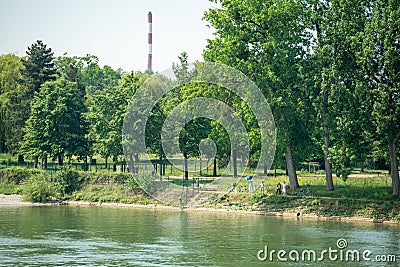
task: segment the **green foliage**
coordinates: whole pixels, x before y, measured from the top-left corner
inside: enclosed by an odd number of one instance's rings
[[[34,95],[44,83],[55,79],[55,74],[53,53],[51,49],[46,47],[48,46],[39,40],[30,46],[26,52],[27,56],[23,58],[17,66],[19,70],[15,69],[16,71],[14,77],[10,77],[17,86],[10,91],[8,97],[8,101],[6,105],[7,124],[11,127],[6,142],[9,152],[16,153],[20,153],[20,147],[24,132],[23,130],[30,115],[30,106]]]
[[[115,163],[123,154],[122,147],[122,131],[123,121],[127,107],[133,95],[138,87],[147,79],[147,75],[137,72],[123,74],[120,80],[104,80],[103,88],[94,90],[87,98],[86,102],[88,109],[84,116],[86,120],[91,126],[88,135],[90,140],[93,144],[93,151],[105,158],[111,157]],[[116,79],[112,74],[110,78]]]
[[[6,169],[0,170],[0,183],[6,183],[18,185],[20,184],[25,180],[30,178],[35,175],[41,174],[44,172],[43,171],[35,169],[29,169],[22,167],[11,167]]]
[[[280,195],[275,195],[253,194],[250,198],[250,203],[253,204],[257,203],[261,203],[269,205],[279,205],[290,201],[294,199],[293,198],[289,199],[288,197]]]
[[[19,147],[19,142],[22,138],[22,129],[25,123],[24,118],[24,114],[29,111],[29,107],[26,106],[26,101],[23,101],[26,88],[25,84],[21,83],[23,79],[22,73],[23,65],[20,57],[13,54],[0,55],[0,152],[4,152],[6,151],[16,153]]]
[[[82,114],[84,111],[84,99],[76,84],[61,77],[54,81],[46,82],[35,95],[31,107],[31,115],[26,123],[25,132],[22,150],[32,156],[44,156],[49,155],[58,159],[59,164],[62,165],[64,155],[70,156],[74,155],[83,156],[87,155],[87,145],[85,135],[87,130],[82,118]]]
[[[396,148],[400,138],[400,101],[399,97],[400,79],[400,69],[399,42],[400,34],[399,30],[400,24],[400,5],[398,1],[390,0],[375,0],[371,8],[370,18],[366,24],[363,33],[362,49],[357,58],[368,80],[368,84],[373,96],[373,108],[372,117],[376,127],[376,134],[379,138],[380,142],[386,149],[389,147],[389,157],[392,180],[393,194],[398,195],[400,192],[400,180],[398,172],[398,154]]]
[[[132,189],[128,189],[123,185],[89,185],[79,191],[74,192],[74,193],[66,198],[70,200],[96,202],[100,203],[105,202],[118,203],[133,204],[131,203],[140,204],[144,204],[157,203],[157,201],[143,194],[139,194]]]
[[[80,174],[80,173],[74,170],[69,166],[64,166],[59,170],[58,170],[56,174],[55,181],[56,182],[58,187],[62,194],[71,194],[71,193],[80,189],[82,185],[82,178]]]
[[[302,85],[302,67],[309,42],[312,36],[307,28],[307,11],[300,1],[221,1],[222,8],[211,9],[203,16],[216,30],[216,38],[208,41],[208,46],[203,55],[206,60],[223,63],[241,71],[255,82],[269,101],[275,120],[275,124],[278,129],[277,136],[277,158],[287,155],[291,185],[298,186],[295,170],[294,158],[292,154],[286,152],[296,146],[303,149],[298,149],[298,153],[305,151],[311,140],[307,134],[308,121],[303,118],[312,118],[310,111],[306,109],[307,105],[307,93]],[[257,127],[252,127],[251,134],[257,136]],[[251,145],[253,153],[257,153],[257,144]],[[252,124],[257,123],[251,116],[247,118]],[[302,153],[300,161],[304,160],[307,155]],[[242,106],[239,110],[246,110]]]
[[[26,52],[27,56],[22,62],[25,68],[23,73],[28,84],[29,94],[31,98],[35,92],[38,92],[42,84],[55,78],[56,71],[54,67],[54,59],[52,49],[47,47],[41,40],[39,40],[30,46]]]
[[[334,184],[339,193],[329,193],[316,181],[298,180],[311,184],[313,192],[329,197],[352,197],[390,199],[386,183],[373,189],[369,188],[376,181],[348,178],[354,166],[372,159],[390,162],[393,193],[398,194],[400,190],[400,180],[398,176],[398,158],[400,131],[399,85],[400,59],[399,47],[400,3],[394,0],[323,0],[263,1],[221,0],[219,8],[211,8],[203,17],[216,29],[215,39],[209,40],[204,55],[205,60],[224,63],[243,72],[257,84],[269,102],[275,117],[277,129],[277,147],[274,166],[285,166],[284,161],[320,161],[324,155],[342,181],[327,177],[332,189]],[[71,57],[64,55],[54,60],[53,53],[41,40],[31,45],[23,58],[10,54],[0,56],[0,152],[23,153],[29,157],[58,158],[61,164],[63,157],[84,159],[95,154],[116,162],[122,159],[121,135],[124,115],[131,97],[150,75],[139,72],[123,73],[108,66],[100,67],[97,56]],[[146,144],[150,152],[161,155],[160,130],[167,115],[181,103],[199,97],[209,97],[222,101],[234,109],[245,125],[250,141],[250,164],[255,164],[260,153],[260,133],[257,122],[248,105],[236,95],[218,86],[205,86],[200,83],[189,83],[174,89],[154,106],[146,126]],[[225,166],[232,146],[227,132],[218,122],[202,118],[189,121],[180,133],[180,148],[187,157],[199,157],[199,141],[208,137],[216,143],[219,166]],[[63,193],[72,192],[84,183],[105,184],[125,183],[132,191],[137,189],[137,183],[128,175],[72,173],[62,170],[58,175]],[[40,173],[16,169],[0,171],[0,182],[16,185]],[[189,67],[187,53],[182,53],[173,69],[181,85],[187,82],[193,74]],[[153,185],[144,178],[147,190],[159,189],[147,187]],[[291,182],[296,180],[295,173],[289,172]],[[288,169],[294,171],[295,165],[288,164]],[[197,67],[196,71],[208,76]]]
[[[345,182],[347,180],[352,171],[352,169],[349,165],[350,160],[347,154],[348,150],[350,150],[345,147],[337,148],[338,147],[334,146],[329,149],[329,151],[331,156],[330,158],[330,162],[331,162],[333,167],[336,171],[336,172],[337,177],[341,177]]]
[[[56,189],[55,184],[48,180],[48,178],[43,174],[36,174],[24,181],[21,187],[23,199],[26,201],[37,202],[41,202],[43,203],[47,201],[52,197],[56,197]]]
[[[134,191],[142,190],[142,189],[138,184],[135,178],[133,177],[135,176],[130,175],[126,183],[127,188],[131,190],[136,190]]]
[[[0,194],[10,195],[11,194],[17,194],[21,193],[21,191],[20,187],[14,184],[4,183],[0,183]]]

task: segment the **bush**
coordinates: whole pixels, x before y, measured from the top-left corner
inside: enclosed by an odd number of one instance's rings
[[[62,194],[70,194],[75,191],[79,190],[81,187],[81,181],[83,180],[79,173],[71,168],[70,166],[63,166],[56,174],[55,182],[58,184],[58,187]]]
[[[113,175],[113,182],[119,184],[123,184],[127,182],[132,178],[132,174],[128,173],[117,173]]]
[[[16,194],[20,193],[20,191],[19,186],[15,185],[16,184],[3,183],[1,184],[0,182],[0,194],[10,195],[11,194]]]
[[[32,176],[23,182],[22,187],[22,191],[23,199],[27,201],[36,202],[45,202],[51,197],[56,197],[56,190],[54,184],[50,182],[44,174],[37,174]]]
[[[25,180],[28,179],[34,175],[36,175],[40,173],[43,173],[43,171],[38,169],[29,169],[22,167],[11,167],[6,169],[0,170],[0,182],[2,183],[6,183],[18,185]]]
[[[135,178],[131,175],[130,176],[126,183],[126,187],[131,190],[139,191],[143,190],[142,189],[138,184]]]

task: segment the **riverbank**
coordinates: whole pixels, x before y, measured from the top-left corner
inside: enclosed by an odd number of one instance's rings
[[[49,201],[45,203],[33,202],[24,201],[22,196],[17,194],[9,194],[11,195],[0,194],[0,207],[3,206],[43,206],[58,205],[61,203],[60,202],[55,200],[53,201]]]
[[[189,212],[207,212],[230,213],[234,213],[264,216],[278,217],[296,219],[305,219],[329,221],[338,221],[362,223],[374,223],[395,224],[399,224],[399,222],[394,220],[381,220],[356,216],[325,216],[309,213],[304,213],[304,207],[299,207],[295,208],[291,211],[255,210],[251,209],[240,209],[230,206],[216,205],[218,206],[192,207],[184,207],[182,211]],[[48,206],[67,205],[73,207],[80,207],[78,206],[87,207],[94,206],[99,207],[122,208],[128,208],[167,211],[167,210],[174,211],[180,211],[179,207],[170,206],[158,204],[129,204],[123,203],[101,202],[79,201],[66,201],[62,202],[56,201],[51,201],[44,203],[40,203],[23,201],[22,195],[13,194],[9,195],[0,194],[0,207],[29,206]]]
[[[255,184],[256,190],[248,192],[248,181],[242,179],[238,181],[237,186],[239,190],[227,193],[217,199],[199,198],[201,201],[190,202],[190,207],[184,210],[248,213],[299,218],[307,217],[334,220],[348,220],[369,221],[377,223],[388,222],[400,223],[400,196],[392,194],[389,176],[379,175],[366,175],[355,176],[345,181],[337,177],[334,178],[335,191],[326,191],[325,179],[322,175],[304,174],[297,178],[302,187],[294,190],[288,188],[287,195],[275,195],[275,189],[278,182],[287,182],[287,176],[265,177],[264,182],[264,192],[260,192],[260,184]],[[54,200],[44,205],[59,205],[61,201],[70,205],[88,205],[122,207],[130,207],[160,209],[180,209],[176,207],[167,206],[148,195],[136,182],[136,177],[129,174],[115,173],[103,173],[77,172],[68,168],[60,170],[53,176],[49,175],[43,170],[29,170],[22,168],[0,169],[0,194],[11,195],[11,200],[4,196],[0,201],[0,205],[43,205],[23,202],[21,197],[16,195],[22,195],[25,200],[36,202],[44,202],[49,199]],[[200,185],[204,185],[210,181],[201,180]],[[211,188],[208,192],[212,195],[214,189]],[[176,183],[181,181],[175,180],[170,183]],[[187,186],[194,186],[189,183]]]

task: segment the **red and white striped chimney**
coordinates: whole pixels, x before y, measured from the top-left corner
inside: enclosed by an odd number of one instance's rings
[[[152,14],[150,11],[148,14],[148,22],[149,26],[148,39],[149,50],[148,57],[148,70],[152,71]]]

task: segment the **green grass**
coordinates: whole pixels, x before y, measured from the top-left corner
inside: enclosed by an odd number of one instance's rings
[[[275,211],[298,212],[300,209],[302,213],[319,215],[324,216],[356,216],[381,220],[393,220],[400,221],[400,196],[392,196],[391,179],[387,176],[359,177],[351,177],[345,182],[339,178],[334,178],[335,191],[326,191],[325,177],[320,177],[312,174],[304,175],[298,177],[301,188],[308,188],[311,194],[304,196],[299,194],[300,189],[292,190],[289,188],[287,196],[275,195],[275,187],[278,181],[288,183],[288,177],[284,176],[276,177],[268,177],[264,180],[265,186],[265,194],[261,194],[258,190],[251,195],[247,192],[237,194],[231,193],[226,195],[217,202],[222,205],[236,206],[242,209],[252,209],[270,211]],[[240,187],[248,186],[248,181],[241,180],[238,185]]]
[[[14,184],[4,183],[2,184],[0,184],[0,194],[10,195],[11,194],[17,194],[21,193],[21,191],[20,187]]]
[[[64,196],[63,200],[85,201],[102,203],[103,202],[120,203],[133,204],[131,203],[140,204],[145,204],[158,203],[157,201],[147,195],[136,192],[133,190],[127,189],[127,187],[123,185],[88,185],[84,187],[84,188],[69,195]]]

